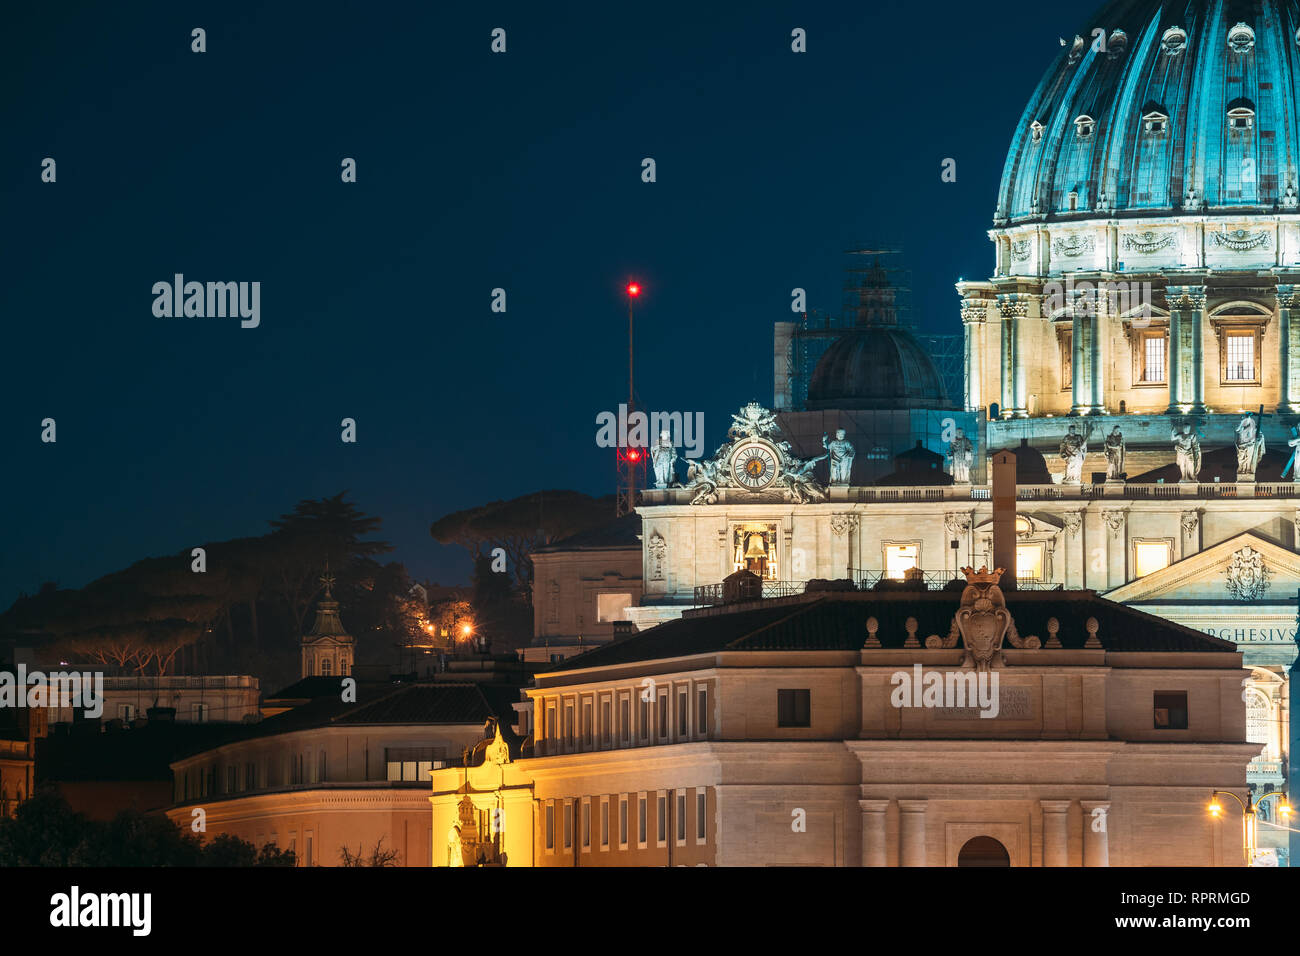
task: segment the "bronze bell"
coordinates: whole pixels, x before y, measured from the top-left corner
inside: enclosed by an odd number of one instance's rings
[[[766,548],[761,534],[750,534],[747,539],[745,557],[747,560],[754,559],[763,559],[767,557]]]

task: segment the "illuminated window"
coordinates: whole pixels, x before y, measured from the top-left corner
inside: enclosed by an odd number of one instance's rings
[[[774,580],[778,578],[777,542],[777,525],[770,523],[746,523],[734,527],[732,533],[732,544],[733,570],[748,570],[758,575],[765,580]]]
[[[1167,541],[1136,541],[1134,545],[1134,554],[1135,576],[1139,578],[1163,569],[1171,563],[1172,543]]]
[[[1144,332],[1139,339],[1139,382],[1143,384],[1163,384],[1166,380],[1167,350],[1167,340],[1163,331]]]
[[[1184,690],[1175,692],[1154,692],[1154,729],[1188,729],[1188,711],[1187,694]]]
[[[1045,549],[1043,543],[1016,544],[1016,576],[1018,581],[1045,581],[1044,553]]]
[[[1226,331],[1223,337],[1224,342],[1223,347],[1224,361],[1223,376],[1225,382],[1241,382],[1252,383],[1257,381],[1256,359],[1256,334],[1252,331]]]
[[[428,775],[435,766],[441,767],[447,758],[445,748],[424,747],[426,748],[386,748],[385,753],[387,775],[386,779],[391,782],[427,782]],[[324,780],[326,767],[324,750],[320,754],[319,769],[320,779]]]
[[[920,549],[919,542],[902,544],[889,544],[884,546],[885,577],[902,581],[907,570],[918,566]]]
[[[625,611],[632,604],[632,597],[630,593],[603,593],[597,595],[597,622],[609,622],[626,620]]]

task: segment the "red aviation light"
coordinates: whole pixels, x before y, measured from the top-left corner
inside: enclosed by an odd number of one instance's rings
[[[633,282],[626,287],[627,294],[633,298],[639,296],[641,289],[640,284]]]

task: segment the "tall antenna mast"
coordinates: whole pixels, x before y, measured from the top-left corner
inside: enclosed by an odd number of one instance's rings
[[[622,517],[634,512],[639,488],[644,471],[645,449],[633,444],[629,439],[628,444],[617,447],[618,485],[616,500],[616,517]],[[625,289],[628,299],[628,337],[629,393],[626,409],[629,423],[635,407],[634,390],[634,321],[633,304],[641,292],[640,284],[632,280]]]

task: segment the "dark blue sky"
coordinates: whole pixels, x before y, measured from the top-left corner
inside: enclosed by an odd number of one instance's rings
[[[49,579],[74,587],[140,558],[259,532],[298,500],[350,489],[414,575],[451,583],[469,577],[464,553],[430,539],[429,521],[449,511],[550,486],[613,492],[612,452],[595,446],[595,416],[626,396],[625,279],[635,275],[647,286],[638,311],[638,393],[649,408],[704,412],[710,451],[740,403],[772,399],[772,323],[789,317],[790,288],[807,288],[810,307],[838,312],[844,248],[858,237],[886,237],[906,250],[918,327],[936,332],[960,329],[953,282],[991,271],[990,220],[1006,145],[1035,83],[1093,5],[1017,0],[1000,4],[588,4],[237,4],[26,4],[8,10],[0,44],[0,195],[4,356],[0,434],[7,513],[0,532],[0,607]],[[151,286],[179,272],[196,281],[261,281],[261,327],[243,330],[236,319],[156,319]],[[507,29],[508,53],[490,54],[490,30]],[[358,183],[340,183],[341,158],[357,159]],[[339,441],[341,418],[358,420],[357,444]],[[57,419],[58,444],[40,443],[42,418]],[[789,52],[792,28],[807,29],[808,53]],[[492,288],[507,289],[508,313],[489,311]],[[206,28],[208,53],[191,53],[190,30]],[[640,161],[656,158],[658,183],[641,183]],[[57,184],[39,181],[45,156],[57,160]],[[957,159],[957,183],[940,182],[943,158]]]

